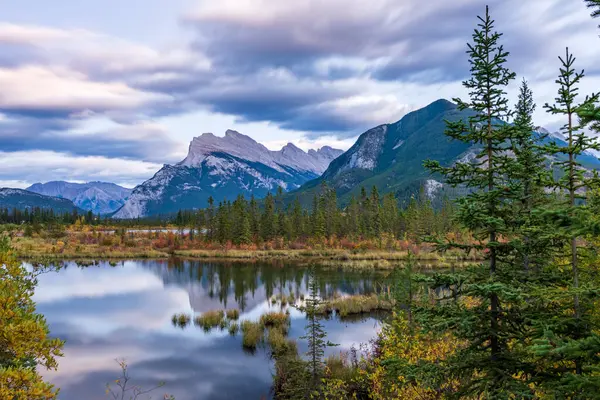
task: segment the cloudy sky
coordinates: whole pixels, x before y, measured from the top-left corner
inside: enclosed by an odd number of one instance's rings
[[[548,0],[369,0],[108,0],[100,1],[56,0],[50,8],[47,0],[0,1],[0,186],[23,187],[34,182],[53,180],[105,180],[132,186],[153,175],[162,164],[178,162],[185,156],[190,139],[208,131],[222,136],[227,128],[237,129],[275,150],[290,141],[305,149],[326,145],[347,149],[358,135],[370,127],[400,119],[406,113],[436,100],[466,95],[460,83],[469,73],[465,50],[478,16],[488,3],[510,55],[510,66],[520,77],[529,79],[539,104],[553,100],[556,90],[554,80],[559,66],[557,57],[569,46],[577,58],[577,67],[587,69],[583,92],[600,90],[600,31],[582,1]],[[536,123],[554,129],[560,122],[540,109],[536,114]]]

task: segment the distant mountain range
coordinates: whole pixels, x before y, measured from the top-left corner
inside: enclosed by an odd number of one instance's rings
[[[25,190],[9,188],[0,188],[0,208],[5,208],[10,210],[15,209],[21,210],[38,208],[51,209],[60,214],[76,211],[81,214],[86,212],[85,211],[75,206],[71,200],[43,195]]]
[[[223,138],[207,133],[193,139],[186,158],[178,164],[164,166],[151,178],[131,190],[110,183],[94,182],[79,184],[64,182],[51,182],[33,185],[27,190],[54,197],[32,197],[23,191],[6,192],[4,204],[27,206],[42,204],[45,198],[49,207],[65,210],[75,207],[123,219],[174,213],[182,209],[205,208],[211,195],[217,203],[225,199],[233,200],[239,195],[261,197],[281,186],[287,192],[286,200],[297,198],[307,207],[324,182],[336,191],[341,204],[346,204],[352,196],[359,196],[362,188],[369,190],[374,186],[383,194],[391,192],[400,200],[407,200],[422,189],[432,199],[440,198],[441,193],[457,194],[445,185],[441,177],[431,174],[423,166],[423,160],[432,159],[449,166],[457,162],[468,162],[478,154],[480,147],[452,140],[445,136],[446,120],[466,119],[474,113],[470,110],[460,111],[454,103],[440,99],[423,108],[407,114],[397,122],[378,126],[363,133],[347,152],[327,147],[306,152],[290,143],[278,151],[272,151],[251,138],[233,130],[228,130]],[[560,145],[566,145],[563,135],[538,128],[536,132],[544,142],[556,141]],[[600,169],[600,162],[595,153],[588,153],[579,157],[579,161],[589,170]],[[553,157],[548,160],[549,167],[561,157]],[[72,200],[74,205],[59,201],[63,199]]]
[[[45,183],[38,183],[34,184],[25,190],[44,195],[67,199],[72,201],[76,206],[84,210],[103,215],[113,213],[124,205],[132,190],[120,186],[113,183],[101,182],[75,183],[60,181],[53,181]]]
[[[216,203],[225,199],[233,200],[239,195],[262,197],[281,186],[286,191],[299,188],[304,183],[320,176],[332,161],[344,152],[327,146],[306,152],[289,143],[278,151],[271,151],[250,137],[232,130],[227,130],[224,137],[218,137],[208,132],[192,140],[187,157],[177,165],[166,165],[151,178],[135,188],[123,206],[114,214],[114,218],[128,219],[176,212],[181,209],[205,208],[208,200],[212,196]]]

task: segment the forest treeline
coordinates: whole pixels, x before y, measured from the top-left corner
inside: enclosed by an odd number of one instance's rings
[[[279,238],[289,241],[330,238],[367,239],[383,240],[387,238],[418,238],[436,233],[448,232],[456,226],[453,221],[453,206],[451,200],[445,199],[440,209],[435,209],[422,190],[420,196],[414,198],[403,208],[399,208],[397,199],[391,193],[381,197],[375,187],[368,193],[363,187],[360,198],[352,198],[347,206],[343,208],[339,207],[335,191],[323,183],[319,194],[314,196],[311,209],[304,209],[297,198],[292,204],[285,206],[281,189],[273,196],[270,192],[260,203],[254,198],[247,199],[240,195],[233,201],[224,201],[217,204],[210,198],[206,209],[194,211],[180,211],[173,220],[178,227],[196,228],[208,242],[229,243],[237,245],[266,242]]]

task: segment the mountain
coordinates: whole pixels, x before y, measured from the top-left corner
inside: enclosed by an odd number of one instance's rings
[[[287,199],[298,197],[304,205],[308,205],[323,183],[335,189],[342,204],[346,204],[352,195],[359,196],[363,187],[369,192],[374,185],[381,194],[392,192],[401,200],[406,200],[418,193],[422,187],[431,198],[448,189],[441,182],[441,178],[430,174],[423,166],[423,161],[427,159],[439,160],[442,165],[451,165],[458,161],[464,162],[474,158],[480,148],[448,138],[444,133],[446,127],[445,120],[455,121],[461,119],[466,119],[474,113],[470,110],[459,111],[456,105],[444,99],[440,99],[423,108],[407,114],[397,122],[378,126],[363,133],[349,150],[332,162],[322,176],[307,183],[299,189],[286,195]],[[579,158],[586,168],[600,169],[600,161],[592,154],[586,154]],[[564,139],[558,134],[552,134],[545,137],[544,142],[554,141],[564,144]],[[548,133],[540,129],[538,134],[543,135]]]
[[[288,190],[299,188],[302,184],[319,176],[325,171],[331,161],[344,152],[327,146],[307,153],[290,143],[278,151],[271,151],[250,137],[232,130],[227,130],[224,137],[218,137],[211,133],[206,133],[193,139],[190,145],[187,157],[177,165],[166,165],[151,178],[135,188],[123,206],[114,214],[114,218],[128,219],[176,212],[181,209],[203,208],[207,205],[208,198],[212,196],[216,202],[226,199],[232,200],[239,195],[262,197],[279,187]]]
[[[38,208],[52,209],[57,213],[64,213],[71,212],[75,210],[79,213],[85,213],[85,211],[78,208],[70,200],[61,198],[48,196],[20,189],[4,188],[0,188],[0,208],[15,209],[15,208],[20,210]]]
[[[70,199],[75,205],[84,210],[91,211],[95,214],[109,214],[121,208],[132,191],[131,190],[112,183],[100,182],[76,183],[61,181],[54,181],[45,183],[37,183],[26,189],[29,191],[49,196]]]

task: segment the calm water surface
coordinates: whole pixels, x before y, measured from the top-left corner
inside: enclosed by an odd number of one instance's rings
[[[206,333],[193,325],[183,329],[172,326],[171,318],[174,313],[197,314],[214,309],[237,308],[241,310],[241,319],[257,320],[262,313],[280,308],[269,303],[271,296],[281,293],[307,293],[307,269],[289,265],[214,263],[169,260],[165,261],[127,261],[112,265],[106,261],[86,268],[70,262],[58,272],[42,274],[35,296],[39,311],[45,315],[52,334],[65,340],[64,357],[60,359],[58,371],[45,373],[45,377],[61,389],[59,398],[63,400],[105,399],[105,384],[119,377],[119,368],[114,359],[125,358],[128,362],[133,383],[145,387],[151,387],[160,381],[166,381],[166,386],[153,393],[152,398],[158,399],[166,392],[175,395],[177,400],[216,399],[251,399],[270,398],[273,364],[263,349],[252,355],[242,350],[240,338],[218,330]],[[370,293],[379,289],[385,277],[374,273],[365,274],[332,270],[319,270],[317,276],[323,297],[344,294]],[[382,325],[376,317],[367,316],[354,321],[341,321],[335,318],[324,321],[329,340],[340,345],[328,352],[338,352],[372,340]],[[290,337],[298,338],[304,334],[305,316],[293,309]],[[300,351],[306,352],[306,343],[299,341]]]

